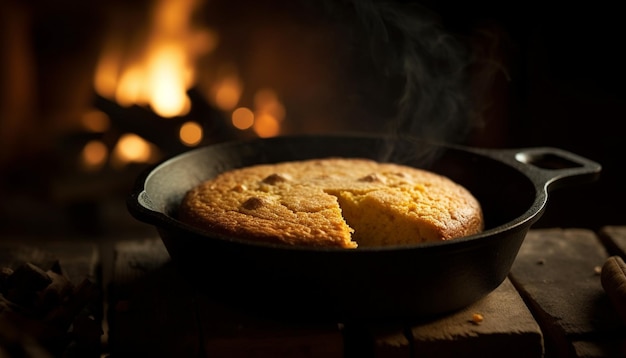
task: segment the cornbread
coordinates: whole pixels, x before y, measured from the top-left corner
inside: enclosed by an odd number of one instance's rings
[[[202,229],[238,238],[293,245],[351,248],[357,247],[397,245],[447,240],[480,232],[483,228],[483,218],[480,204],[468,190],[447,178],[431,172],[401,165],[357,158],[328,158],[246,167],[225,172],[213,179],[203,183],[188,192],[180,205],[179,220]]]

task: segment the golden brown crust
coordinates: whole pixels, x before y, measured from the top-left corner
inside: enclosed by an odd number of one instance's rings
[[[381,163],[370,160],[351,158],[328,158],[248,167],[225,172],[212,180],[205,182],[188,192],[180,207],[180,220],[203,229],[241,238],[295,245],[354,248],[358,245],[363,246],[391,245],[446,240],[477,233],[483,229],[483,218],[479,203],[466,189],[446,178],[427,171],[391,163]]]

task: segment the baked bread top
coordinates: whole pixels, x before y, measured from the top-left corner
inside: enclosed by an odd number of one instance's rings
[[[447,178],[431,172],[401,165],[357,158],[329,158],[252,166],[225,172],[189,191],[182,201],[179,212],[179,220],[208,231],[239,238],[292,245],[352,248],[357,247],[399,245],[452,239],[477,233],[483,230],[483,218],[480,204],[468,190]]]

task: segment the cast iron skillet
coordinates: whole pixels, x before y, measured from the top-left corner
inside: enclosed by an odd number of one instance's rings
[[[215,298],[258,312],[339,319],[420,318],[443,314],[460,309],[476,301],[498,287],[507,276],[527,232],[544,211],[550,191],[558,187],[577,185],[597,179],[601,169],[599,164],[566,151],[554,148],[540,148],[493,150],[438,144],[412,139],[400,139],[358,134],[354,135],[308,135],[223,143],[199,148],[174,157],[152,168],[139,177],[127,203],[130,213],[137,219],[156,227],[174,263],[196,286]],[[372,158],[419,167],[445,175],[469,189],[482,204],[486,222],[485,231],[476,235],[438,243],[391,247],[348,249],[301,248],[247,242],[202,231],[177,221],[177,208],[185,192],[201,182],[229,169],[258,164],[332,156]]]

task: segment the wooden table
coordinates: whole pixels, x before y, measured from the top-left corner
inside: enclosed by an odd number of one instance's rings
[[[211,301],[181,277],[157,236],[124,240],[114,240],[103,243],[81,243],[83,249],[77,251],[76,242],[54,245],[63,264],[76,275],[95,273],[103,289],[103,343],[101,350],[112,357],[160,356],[193,357],[407,357],[447,357],[470,356],[493,357],[626,357],[626,323],[620,319],[600,282],[600,269],[609,257],[615,255],[626,257],[626,227],[608,226],[598,232],[582,229],[534,229],[529,232],[508,278],[491,294],[463,310],[427,322],[391,323],[301,322],[297,320],[279,321],[247,315],[230,306]],[[63,245],[74,247],[74,253],[58,249]],[[10,240],[4,247],[14,247],[17,243]],[[4,261],[12,259],[10,254],[0,257]]]

